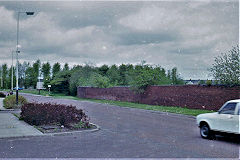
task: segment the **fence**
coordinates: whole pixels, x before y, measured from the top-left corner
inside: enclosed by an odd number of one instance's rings
[[[108,100],[124,101],[141,103],[145,104],[156,105],[171,106],[188,107],[186,108],[200,109],[217,110],[227,101],[233,99],[240,99],[240,86],[231,87],[215,86],[209,86],[187,85],[181,86],[149,86],[143,94],[137,94],[132,91],[129,87],[120,87],[104,88],[82,87],[78,87],[78,97],[83,98],[103,99]]]

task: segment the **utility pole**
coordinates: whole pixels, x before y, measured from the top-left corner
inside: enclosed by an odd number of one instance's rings
[[[1,66],[1,88],[3,88],[3,72],[2,74],[3,70]]]

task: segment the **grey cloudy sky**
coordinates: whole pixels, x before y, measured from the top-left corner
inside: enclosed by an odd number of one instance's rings
[[[34,11],[37,13],[33,16],[27,16],[21,13],[20,24],[20,35],[21,53],[19,56],[21,62],[26,61],[32,62],[39,59],[43,62],[49,61],[52,64],[56,62],[73,64],[83,64],[87,62],[91,62],[96,65],[130,63],[136,64],[144,60],[151,64],[159,65],[167,69],[177,67],[181,76],[185,79],[204,79],[211,78],[207,69],[212,65],[214,58],[222,52],[226,52],[239,43],[239,5],[237,0],[235,1],[155,1],[151,2],[145,1],[138,2],[122,1],[118,2],[114,1],[97,2],[91,1],[40,1],[29,2],[27,1],[0,1],[0,64],[6,63],[11,64],[11,50],[15,50],[16,42],[16,19],[17,11]]]

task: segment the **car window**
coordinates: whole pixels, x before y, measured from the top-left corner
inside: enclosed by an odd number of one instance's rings
[[[228,103],[228,104],[224,106],[225,107],[221,109],[219,113],[222,114],[234,114],[236,106],[237,103]]]

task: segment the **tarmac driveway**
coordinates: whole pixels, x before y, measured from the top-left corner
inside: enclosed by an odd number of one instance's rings
[[[57,103],[74,105],[85,110],[85,111],[90,118],[90,121],[100,126],[101,130],[94,132],[75,133],[71,135],[57,136],[51,136],[19,138],[0,139],[0,157],[3,158],[86,158],[239,158],[239,143],[236,143],[234,139],[226,138],[219,138],[216,140],[205,140],[200,137],[199,130],[196,125],[194,117],[148,111],[144,110],[120,107],[90,102],[62,99],[55,99],[48,97],[36,96],[24,94],[24,95],[29,101]]]

